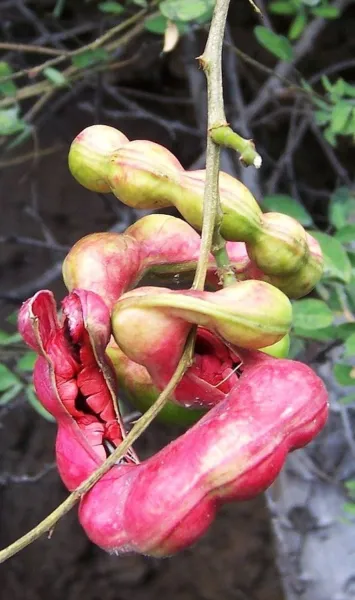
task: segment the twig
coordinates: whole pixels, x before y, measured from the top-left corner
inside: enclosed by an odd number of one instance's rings
[[[62,50],[41,46],[32,45],[28,44],[22,44],[6,42],[0,42],[0,50],[8,50],[18,52],[25,52],[32,53],[45,54],[55,56],[60,56],[64,53]]]
[[[163,407],[188,368],[191,365],[195,338],[195,328],[192,328],[188,337],[183,355],[169,383],[156,401],[142,417],[135,424],[124,440],[96,471],[85,481],[56,509],[36,527],[21,538],[0,552],[0,564],[24,548],[45,533],[53,528],[60,518],[64,516],[99,479],[125,455],[127,451],[148,426]],[[206,176],[204,195],[203,220],[201,250],[193,285],[194,289],[204,289],[209,256],[212,244],[218,242],[220,217],[219,195],[218,188],[220,148],[213,142],[212,137],[208,134]],[[213,16],[205,52],[201,59],[204,65],[208,84],[208,96],[209,130],[217,123],[225,122],[223,103],[221,57],[223,36],[229,4],[229,0],[217,0]]]
[[[270,100],[271,96],[275,94],[280,88],[280,78],[284,78],[288,76],[296,64],[309,52],[310,48],[314,45],[317,38],[323,29],[329,23],[326,19],[319,17],[311,21],[300,39],[293,48],[294,56],[293,60],[289,62],[280,61],[275,68],[273,73],[261,89],[260,92],[253,102],[249,104],[247,110],[250,118],[256,116]],[[344,9],[348,5],[350,0],[336,0],[333,5],[340,10]]]
[[[14,166],[30,160],[35,158],[35,159],[46,156],[50,155],[59,151],[63,150],[64,146],[63,144],[58,144],[51,147],[41,150],[35,155],[31,152],[2,161],[0,159],[0,169],[6,168],[10,166]]]
[[[94,50],[102,46],[117,34],[134,24],[147,14],[148,9],[142,9],[142,10],[107,31],[101,36],[97,38],[93,41],[77,49],[70,51],[63,50],[60,55],[41,64],[35,67],[27,68],[7,76],[0,78],[0,84],[10,80],[16,79],[25,75],[29,75],[33,76],[38,74],[47,68],[58,64],[65,60],[70,59],[86,52]]]
[[[273,172],[266,185],[266,189],[268,194],[274,193],[278,182],[281,175],[285,166],[290,159],[290,156],[299,144],[303,136],[304,136],[309,125],[309,121],[310,117],[306,116],[298,125],[297,130],[294,136],[288,135],[287,146],[280,158],[278,162],[277,166]]]
[[[0,100],[0,107],[12,105],[16,101],[20,101],[31,97],[40,95],[45,93],[52,94],[63,88],[60,87],[55,87],[49,80],[45,80],[38,83],[26,86],[18,90],[18,92],[13,96],[6,97]],[[109,64],[99,65],[91,67],[90,71],[86,71],[73,65],[64,70],[61,74],[69,81],[74,81],[92,74],[101,70],[108,70],[113,67]],[[109,46],[104,48],[108,50],[112,50],[117,48],[126,44],[143,30],[143,24],[140,23],[133,28],[128,32]],[[114,66],[115,69],[126,66],[132,62],[132,57],[120,62],[115,61]],[[42,98],[39,99],[42,103]]]
[[[352,187],[352,182],[347,171],[338,159],[330,144],[326,142],[324,137],[317,124],[313,121],[311,124],[311,129],[314,135],[322,149],[329,163],[337,175],[348,187]]]
[[[229,27],[227,25],[226,32],[226,39],[230,44],[225,55],[225,72],[228,79],[228,87],[229,95],[233,102],[230,113],[232,117],[231,122],[234,129],[238,129],[244,137],[248,138],[252,137],[252,133],[248,117],[246,113],[246,108],[240,83],[238,59],[238,55],[233,50],[232,42],[233,40]],[[259,200],[262,197],[259,173],[258,169],[246,169],[240,166],[240,177],[242,181],[246,186]]]
[[[199,61],[205,73],[207,84],[208,106],[208,131],[206,155],[206,175],[204,193],[204,222],[205,226],[202,231],[201,239],[200,258],[197,267],[193,284],[193,288],[198,289],[201,283],[205,281],[208,259],[211,249],[217,260],[222,253],[222,259],[217,266],[221,268],[220,275],[226,285],[231,281],[236,281],[229,264],[227,268],[224,261],[225,243],[220,234],[220,227],[222,216],[220,207],[219,184],[220,144],[214,134],[219,130],[228,128],[224,111],[222,69],[222,52],[224,32],[229,5],[229,0],[217,0],[213,16],[209,35],[204,53],[199,57]]]
[[[62,269],[62,261],[56,262],[39,276],[36,278],[30,281],[20,285],[16,288],[8,291],[0,291],[0,299],[17,302],[22,302],[27,296],[35,293],[39,289],[44,289],[60,276]],[[109,230],[111,232],[116,232],[121,233],[130,223],[121,220],[114,224]],[[120,217],[125,213],[120,210]]]
[[[14,235],[4,236],[0,235],[0,243],[12,244],[43,248],[63,252],[69,252],[69,247],[58,244],[40,240],[34,238],[23,236],[18,236]]]
[[[36,483],[51,471],[55,468],[55,463],[51,463],[46,465],[37,473],[33,475],[24,474],[20,475],[17,475],[5,472],[0,475],[0,486],[6,486],[10,484]]]

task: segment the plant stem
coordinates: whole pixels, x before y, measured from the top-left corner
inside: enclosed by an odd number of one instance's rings
[[[222,52],[225,26],[229,5],[229,0],[217,0],[215,7],[205,51],[199,59],[207,80],[208,103],[208,132],[206,156],[206,175],[204,193],[204,216],[201,240],[200,259],[198,263],[193,284],[193,289],[201,289],[201,283],[204,285],[208,263],[209,252],[218,246],[219,250],[224,247],[223,273],[219,273],[224,282],[226,272],[225,267],[228,271],[228,279],[235,279],[227,257],[224,241],[220,234],[220,227],[222,216],[220,205],[219,186],[220,146],[213,140],[211,133],[215,128],[227,125],[224,109],[222,70]]]
[[[219,276],[220,282],[224,287],[234,284],[236,281],[236,276],[232,266],[231,266],[228,254],[226,247],[225,240],[220,236],[215,236],[213,242],[212,253],[214,256],[217,266],[217,271]]]
[[[260,168],[262,161],[261,156],[256,152],[254,144],[252,140],[245,139],[235,132],[227,125],[218,125],[210,130],[210,135],[215,143],[232,149],[236,151],[240,154],[240,160],[244,166],[252,165],[256,168]]]
[[[68,512],[119,459],[123,457],[129,448],[144,431],[163,407],[188,368],[191,364],[194,348],[196,327],[190,331],[183,354],[174,374],[164,390],[154,404],[139,420],[128,434],[124,440],[101,466],[85,481],[59,506],[45,519],[37,526],[18,540],[0,552],[0,564],[17,553],[48,531],[52,530],[58,520]],[[220,149],[208,134],[207,146],[206,177],[204,195],[203,218],[201,249],[193,285],[194,289],[204,289],[209,257],[214,242],[222,243],[219,234],[219,228],[221,217],[219,202],[219,187],[218,182]],[[221,58],[225,24],[230,0],[217,0],[205,52],[203,56],[208,85],[208,119],[209,129],[217,123],[225,122],[223,103],[222,76]]]

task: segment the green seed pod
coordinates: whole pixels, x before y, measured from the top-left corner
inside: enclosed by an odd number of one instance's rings
[[[123,390],[126,395],[128,400],[142,413],[146,412],[156,400],[160,394],[160,390],[154,385],[148,371],[142,366],[130,360],[120,349],[116,344],[110,343],[106,351],[112,362],[117,378],[119,389]],[[160,422],[185,426],[191,426],[200,419],[206,412],[205,410],[186,408],[172,401],[168,401],[158,414],[156,418]]]
[[[202,292],[191,290],[176,292],[162,288],[144,287],[124,294],[114,306],[112,317],[113,334],[117,343],[129,358],[149,368],[147,364],[168,360],[168,355],[174,355],[171,361],[175,363],[176,349],[183,348],[188,330],[187,324],[194,324],[206,328],[233,345],[251,349],[259,349],[276,343],[288,333],[292,320],[292,306],[286,295],[266,282],[250,280],[234,284],[217,292]],[[132,347],[132,323],[135,324],[136,340]]]
[[[125,204],[140,209],[153,209],[167,207],[173,205],[174,193],[178,193],[180,189],[180,175],[183,171],[183,167],[171,152],[158,144],[145,140],[135,140],[121,148],[112,155],[107,173],[111,191]]]
[[[316,239],[311,236],[310,234],[306,233],[306,237],[309,253],[306,263],[302,266],[300,270],[295,273],[284,277],[270,276],[270,283],[276,286],[291,298],[300,298],[310,293],[320,280],[323,272],[324,261],[321,249]]]
[[[261,232],[262,228],[261,220],[262,214],[260,207],[251,193],[240,181],[224,172],[220,172],[219,181],[219,187],[222,213],[221,234],[226,240],[235,241],[253,242]],[[205,178],[205,170],[185,172],[181,179],[181,193],[176,197],[175,206],[188,222],[197,229],[201,230],[202,225],[203,201]]]
[[[107,182],[106,174],[111,153],[128,142],[128,138],[118,130],[112,127],[104,125],[93,125],[83,130],[74,140],[71,145],[68,158],[69,168],[72,174],[77,181],[86,188],[92,191],[104,193],[110,192],[110,187]]]
[[[199,171],[187,172],[170,152],[165,148],[155,143],[144,140],[131,141],[112,155],[108,172],[108,178],[112,192],[126,205],[142,209],[152,209],[175,206],[190,225],[201,231],[202,224],[205,171]],[[223,216],[221,227],[221,232],[227,240],[242,241],[250,241],[255,239],[261,227],[261,210],[251,193],[241,182],[225,173],[220,172],[220,193]]]
[[[276,358],[287,358],[289,352],[290,344],[290,337],[288,334],[279,341],[272,345],[261,349],[261,351],[267,354]]]
[[[262,218],[262,222],[263,228],[254,243],[247,244],[248,253],[262,271],[269,275],[286,275],[297,272],[305,263],[309,255],[305,230],[296,220],[286,215],[278,213],[265,213]]]

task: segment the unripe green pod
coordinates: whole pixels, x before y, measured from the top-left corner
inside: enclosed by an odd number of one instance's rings
[[[287,275],[298,271],[305,263],[309,254],[306,238],[306,233],[303,227],[293,218],[283,214],[277,213],[265,213],[262,218],[262,229],[253,243],[247,244],[248,254],[256,263],[263,272],[269,275]]]
[[[155,209],[171,206],[175,206],[186,220],[196,229],[201,230],[203,215],[203,202],[205,171],[199,171],[187,172],[170,152],[165,148],[155,143],[144,140],[137,140],[128,143],[112,155],[108,172],[108,179],[113,193],[126,205],[142,209]],[[241,182],[221,171],[220,176],[220,193],[223,216],[221,227],[221,233],[227,240],[242,241],[254,240],[260,229],[262,212],[255,199],[249,191]]]
[[[166,207],[173,205],[174,192],[178,193],[180,189],[180,174],[184,172],[183,168],[179,162],[169,150],[158,144],[145,140],[134,140],[121,148],[111,156],[108,168],[108,178],[111,191],[126,205],[140,209],[154,209]]]
[[[143,413],[147,411],[150,407],[159,398],[160,391],[154,384],[148,372],[145,367],[130,360],[120,349],[116,344],[110,343],[106,351],[113,365],[117,378],[119,389],[123,390],[127,397],[134,407]],[[159,422],[188,426],[192,425],[200,419],[207,411],[187,408],[169,400],[160,411],[156,418]]]
[[[186,337],[182,338],[181,345],[177,332],[183,323],[195,324],[206,328],[230,343],[244,348],[259,349],[273,344],[283,338],[289,331],[292,320],[292,306],[287,297],[276,288],[265,282],[257,281],[245,281],[237,283],[217,292],[200,292],[193,290],[177,292],[162,288],[139,288],[123,295],[114,307],[112,317],[113,334],[117,343],[129,358],[148,367],[148,362],[167,359],[168,353],[172,353],[176,347],[184,344]],[[132,322],[139,333],[135,338],[135,344],[132,346]],[[186,330],[183,329],[181,335],[186,336]]]
[[[295,273],[285,277],[275,276],[270,276],[270,282],[284,292],[288,296],[296,299],[305,296],[314,288],[321,278],[323,271],[324,261],[321,249],[316,239],[311,236],[310,234],[306,233],[307,242],[309,253],[306,263],[302,266],[300,270]]]
[[[260,207],[251,193],[242,182],[222,171],[219,176],[219,186],[221,206],[223,215],[220,230],[225,240],[251,242],[261,233],[262,226],[261,224],[262,214]],[[204,187],[206,170],[197,171],[186,171],[181,178],[181,193],[176,197],[175,206],[188,222],[197,229],[201,230],[202,224]]]
[[[287,358],[289,352],[290,344],[290,337],[287,333],[287,335],[273,345],[259,349],[263,352],[267,354],[276,358]]]
[[[68,158],[69,168],[72,174],[77,181],[86,188],[92,191],[104,193],[110,192],[110,187],[107,181],[107,170],[109,162],[109,158],[112,152],[128,142],[128,138],[118,130],[112,127],[104,125],[93,125],[83,130],[74,140],[71,145]]]

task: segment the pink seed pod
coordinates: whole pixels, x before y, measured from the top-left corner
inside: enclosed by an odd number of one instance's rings
[[[102,297],[110,309],[122,294],[136,285],[147,273],[157,277],[175,276],[182,277],[186,274],[191,278],[195,270],[200,250],[201,238],[186,222],[172,216],[153,214],[144,217],[128,228],[124,234],[112,233],[95,233],[84,237],[75,244],[65,258],[62,269],[64,281],[69,291],[76,289],[85,289],[93,291]],[[234,270],[240,279],[253,277],[257,273],[247,254],[245,245],[235,243],[227,246]],[[208,277],[211,283],[218,284],[214,259],[211,254]]]
[[[323,383],[307,366],[293,361],[272,358],[260,352],[252,352],[232,346],[227,350],[242,362],[234,376],[233,385],[217,405],[186,433],[149,459],[140,464],[132,449],[80,501],[79,520],[92,541],[108,551],[120,553],[131,551],[157,556],[170,555],[194,543],[206,530],[215,517],[218,507],[225,502],[249,499],[265,490],[275,479],[284,463],[287,453],[308,443],[322,429],[327,417],[327,395]],[[63,301],[63,318],[57,319],[52,293],[41,291],[24,304],[19,314],[19,329],[25,339],[40,355],[36,363],[34,382],[39,399],[57,420],[58,428],[56,455],[59,473],[68,489],[74,489],[102,463],[109,452],[121,442],[125,434],[115,403],[115,394],[111,363],[104,354],[110,333],[108,308],[95,293],[76,290]],[[216,355],[223,353],[223,344],[210,332],[200,329],[199,335],[213,346],[209,336],[215,340]]]
[[[64,299],[62,303],[63,318],[57,318],[55,301],[51,292],[45,290],[39,292],[24,303],[19,313],[18,328],[26,343],[39,353],[34,372],[34,386],[40,402],[56,419],[59,425],[56,446],[57,465],[62,478],[69,489],[74,489],[106,458],[108,446],[117,445],[123,440],[125,433],[116,402],[116,379],[112,365],[105,352],[111,333],[109,312],[101,298],[92,292],[77,289]]]
[[[106,474],[81,501],[79,512],[80,522],[91,540],[105,550],[119,554],[132,551],[159,557],[171,555],[193,544],[206,530],[214,519],[219,506],[226,502],[246,500],[259,494],[272,484],[283,466],[288,453],[309,443],[323,427],[327,417],[327,394],[323,384],[310,368],[300,363],[283,359],[277,360],[254,353],[250,362],[246,352],[243,375],[226,398],[183,435],[152,457],[139,465],[117,465]]]

